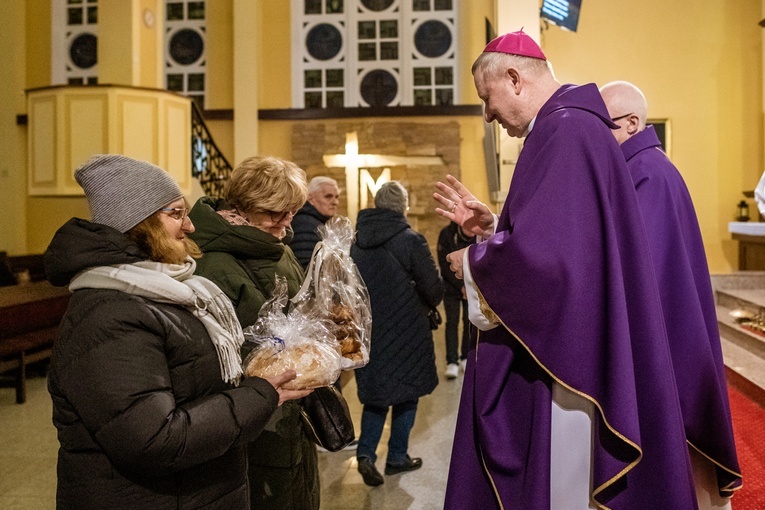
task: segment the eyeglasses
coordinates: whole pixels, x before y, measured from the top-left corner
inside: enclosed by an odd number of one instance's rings
[[[635,113],[629,113],[627,114],[613,118],[611,118],[611,121],[614,122],[628,117],[634,114]]]
[[[165,212],[172,218],[179,221],[184,222],[187,217],[189,209],[187,208],[163,208],[159,211]]]
[[[263,211],[269,214],[270,218],[273,223],[279,223],[285,220],[285,218],[292,220],[296,214],[298,210],[290,211],[274,211],[269,210]]]

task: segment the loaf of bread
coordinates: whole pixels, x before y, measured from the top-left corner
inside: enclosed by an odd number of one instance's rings
[[[341,371],[340,358],[335,350],[330,346],[321,342],[303,342],[290,344],[284,347],[278,343],[267,343],[252,353],[245,370],[247,375],[268,378],[276,376],[290,369],[297,371],[297,377],[281,387],[286,389],[295,390],[316,388],[330,385],[336,381]]]

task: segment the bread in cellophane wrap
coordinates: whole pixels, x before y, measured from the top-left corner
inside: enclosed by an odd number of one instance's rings
[[[354,231],[349,218],[341,216],[334,216],[318,229],[321,240],[316,246],[306,273],[306,278],[301,289],[292,301],[303,314],[324,321],[336,340],[335,347],[343,357],[343,370],[354,369],[367,365],[369,358],[372,321],[370,300],[367,288],[350,254],[350,250],[354,240]]]
[[[274,377],[290,369],[297,371],[297,378],[281,386],[290,390],[311,389],[333,384],[338,378],[342,369],[342,357],[335,347],[335,336],[329,331],[324,323],[301,313],[293,307],[288,313],[284,312],[288,299],[286,279],[277,275],[275,289],[273,295],[261,308],[257,322],[243,330],[246,343],[255,344],[243,363],[245,375],[266,378]]]

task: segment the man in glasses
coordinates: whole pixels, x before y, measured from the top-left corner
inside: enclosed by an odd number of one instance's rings
[[[712,288],[701,234],[691,197],[681,175],[662,149],[653,126],[646,127],[647,102],[643,93],[633,84],[622,80],[603,85],[600,90],[612,119],[619,127],[612,131],[622,150],[636,189],[658,283],[685,427],[698,487],[706,493],[698,498],[701,507],[704,500],[714,502],[714,508],[724,508],[725,501],[719,496],[729,497],[742,485],[733,435],[719,332]],[[699,485],[699,480],[712,480],[708,487]]]
[[[522,30],[491,40],[472,68],[477,94],[484,103],[486,122],[498,121],[510,136],[525,138],[503,209],[498,219],[453,176],[437,184],[438,213],[484,239],[447,257],[453,271],[465,280],[470,318],[480,331],[468,354],[444,508],[522,508],[526,510],[609,508],[627,510],[654,508],[696,509],[696,499],[658,291],[632,181],[611,129],[616,128],[595,85],[560,85],[540,47]]]

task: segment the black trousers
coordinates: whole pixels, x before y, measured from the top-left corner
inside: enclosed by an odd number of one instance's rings
[[[447,364],[458,363],[459,359],[466,359],[470,343],[470,324],[468,314],[468,301],[449,296],[444,296],[443,303],[446,317],[445,326],[446,359]],[[461,349],[458,342],[460,322],[462,323],[462,334]],[[460,321],[460,312],[462,312],[462,320]],[[458,357],[458,348],[460,353]]]

